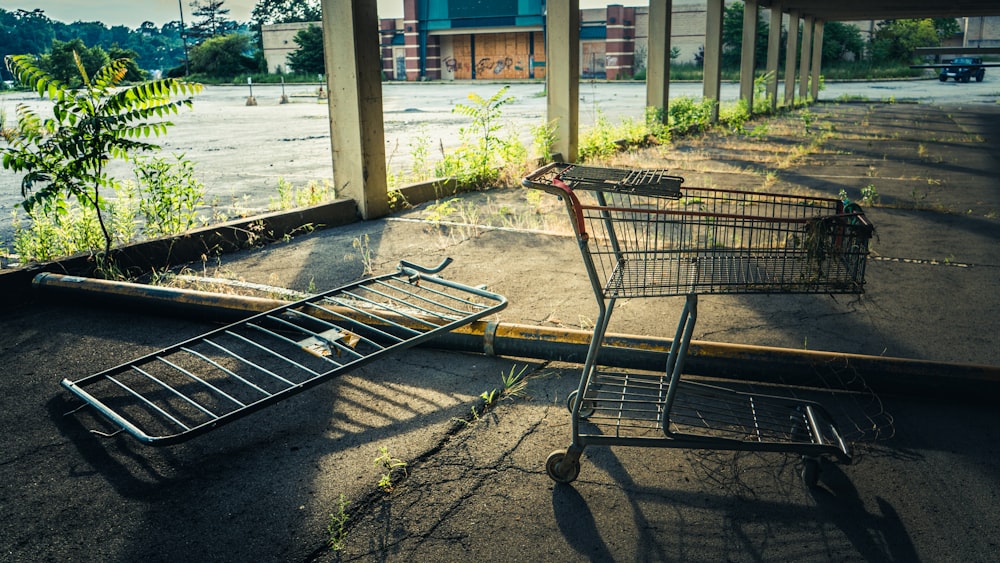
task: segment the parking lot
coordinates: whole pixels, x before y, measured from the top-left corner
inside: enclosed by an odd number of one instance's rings
[[[0,326],[4,437],[0,446],[1,561],[174,561],[186,559],[283,561],[602,560],[671,561],[988,561],[997,560],[1000,422],[992,395],[942,383],[937,392],[916,393],[904,379],[876,388],[850,362],[831,365],[825,387],[811,391],[787,384],[770,390],[820,400],[842,421],[857,454],[851,466],[829,464],[813,490],[801,484],[799,456],[666,448],[590,447],[583,456],[580,478],[571,485],[553,484],[543,461],[571,438],[566,398],[580,379],[578,362],[420,348],[389,357],[184,444],[163,448],[145,447],[123,434],[100,436],[114,429],[59,386],[61,379],[84,377],[218,326],[210,320],[162,316],[140,306],[114,307],[90,297],[57,298],[39,293],[31,304],[11,303]],[[677,171],[692,185],[835,195],[842,189],[856,198],[867,185],[877,186],[881,202],[865,209],[876,230],[864,296],[789,295],[707,296],[702,300],[695,340],[936,362],[944,377],[950,364],[1000,365],[997,272],[1000,107],[984,93],[976,100],[951,104],[849,103],[814,106],[807,134],[801,118],[771,119],[763,136],[712,135],[620,156],[616,165],[640,162]],[[483,284],[511,300],[495,320],[564,330],[592,328],[596,307],[565,210],[555,198],[534,202],[520,189],[465,194],[453,204],[481,208],[480,222],[437,222],[428,203],[387,218],[336,227],[188,265],[197,271],[302,291],[335,287],[363,276],[366,268],[390,272],[401,258],[432,265],[447,256],[456,259],[444,276],[472,285]],[[621,300],[609,331],[617,333],[671,336],[682,298]],[[481,411],[481,394],[500,385],[500,374],[523,369],[530,375],[526,394]],[[389,493],[378,487],[380,448],[408,465]],[[341,552],[328,550],[330,514],[350,516]],[[544,223],[498,228],[484,220],[492,213]],[[239,107],[239,91],[228,89],[232,113],[260,117],[260,108]],[[219,135],[220,146],[245,140]]]
[[[245,106],[250,89],[246,86],[211,86],[195,97],[193,109],[170,118],[175,124],[159,142],[165,154],[181,154],[195,163],[195,172],[206,188],[206,201],[230,216],[265,209],[276,196],[279,177],[298,186],[332,177],[327,103],[317,97],[318,85],[253,85],[253,94],[259,105]],[[406,169],[411,163],[410,155],[416,143],[428,148],[432,161],[459,144],[459,130],[468,120],[452,111],[456,104],[467,103],[470,92],[489,98],[505,84],[453,82],[449,83],[384,83],[383,93],[386,153],[390,171]],[[828,83],[820,96],[827,101],[848,96],[872,100],[918,101],[935,104],[969,104],[996,103],[1000,91],[989,72],[984,83],[961,84],[936,80]],[[580,85],[580,107],[581,129],[592,125],[601,113],[614,124],[623,118],[642,119],[645,102],[644,83],[586,82]],[[546,112],[543,83],[517,83],[509,85],[514,101],[502,109],[508,131],[530,147],[532,141],[531,128],[544,124]],[[10,211],[20,203],[20,178],[5,169],[0,172],[0,241],[10,240]],[[12,120],[17,105],[24,102],[44,113],[47,103],[28,93],[0,95],[0,107]],[[701,83],[671,84],[671,97],[701,97]],[[724,103],[738,99],[738,85],[726,83],[720,95]],[[120,165],[111,170],[121,178],[131,178],[129,170]],[[283,91],[292,103],[279,104]]]

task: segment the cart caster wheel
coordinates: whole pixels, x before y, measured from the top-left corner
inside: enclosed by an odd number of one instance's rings
[[[571,460],[567,459],[567,450],[556,450],[549,455],[546,461],[546,471],[549,477],[555,482],[566,484],[573,482],[578,476],[580,471],[580,464],[579,459]]]
[[[579,416],[581,418],[588,418],[595,413],[596,403],[592,400],[584,400],[580,407]],[[567,408],[572,414],[578,391],[572,391],[567,398]]]
[[[818,483],[821,468],[820,467],[820,458],[804,457],[803,460],[803,466],[801,472],[801,476],[804,484],[809,488],[815,488]]]

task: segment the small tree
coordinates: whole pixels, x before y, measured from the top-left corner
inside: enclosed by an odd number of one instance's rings
[[[146,121],[178,112],[181,107],[190,107],[193,103],[190,98],[172,102],[171,95],[196,93],[202,88],[199,84],[179,82],[173,79],[156,80],[124,88],[120,87],[128,70],[127,59],[118,59],[101,68],[92,78],[76,53],[74,59],[83,88],[73,90],[40,68],[35,58],[27,55],[6,57],[7,67],[18,80],[53,101],[53,117],[44,120],[24,104],[17,107],[17,125],[4,135],[10,146],[3,150],[3,168],[24,174],[21,190],[25,210],[30,212],[37,206],[47,213],[64,212],[66,197],[76,198],[81,205],[95,211],[104,239],[104,258],[108,256],[113,240],[101,210],[106,206],[102,195],[114,188],[115,180],[107,175],[107,166],[112,159],[131,160],[136,153],[157,149],[158,146],[138,139],[165,134],[170,121]]]
[[[74,88],[81,86],[81,75],[77,68],[78,61],[87,75],[94,75],[110,61],[108,54],[99,46],[87,47],[81,39],[77,38],[67,42],[53,40],[51,49],[49,53],[41,56],[38,62],[38,67],[49,75],[55,80]]]
[[[250,42],[249,37],[240,33],[210,38],[190,50],[190,67],[192,73],[199,73],[217,78],[229,79],[247,72],[256,72],[257,64],[254,59],[245,55],[250,48]]]
[[[258,28],[263,25],[299,22],[314,22],[322,20],[322,13],[318,0],[259,0],[255,5],[252,11],[251,18]]]
[[[515,101],[513,96],[508,95],[509,86],[504,86],[491,97],[486,98],[474,93],[467,95],[472,104],[456,104],[452,112],[471,118],[471,125],[459,128],[460,146],[447,154],[435,169],[439,175],[456,177],[461,184],[484,186],[496,181],[502,174],[503,163],[522,162],[526,159],[526,150],[514,135],[502,135],[505,125],[502,107]]]
[[[195,0],[190,3],[195,20],[188,30],[188,35],[200,43],[204,40],[233,32],[237,27],[236,22],[226,17],[231,11],[227,8],[223,8],[224,0]]]
[[[742,51],[744,2],[735,2],[725,7],[723,18],[722,38],[723,44],[721,57],[723,66],[730,68],[738,68],[741,63]],[[768,37],[770,31],[768,21],[764,19],[762,12],[758,12],[756,49],[755,50],[755,62],[759,66],[766,64]]]
[[[851,60],[855,61],[860,60],[864,52],[864,41],[861,36],[860,31],[855,25],[832,21],[825,24],[823,32],[823,44],[822,55],[824,64]]]
[[[940,45],[940,37],[934,24],[934,20],[928,19],[901,19],[880,21],[871,42],[871,53],[874,61],[907,64],[913,62],[915,49],[919,47],[934,47]]]
[[[294,40],[300,47],[288,56],[288,61],[294,72],[301,74],[325,74],[323,35],[321,28],[311,25],[297,33]]]

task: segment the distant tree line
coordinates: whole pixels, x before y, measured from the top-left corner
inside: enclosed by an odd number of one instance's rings
[[[73,50],[79,54],[87,70],[100,68],[102,61],[124,57],[132,59],[129,79],[142,79],[144,71],[161,70],[169,78],[192,74],[201,79],[226,79],[248,73],[267,72],[260,41],[262,25],[320,21],[322,14],[319,0],[258,0],[252,11],[250,23],[240,24],[230,19],[224,0],[190,0],[193,20],[184,25],[179,21],[168,22],[159,28],[147,20],[134,30],[123,26],[108,27],[99,22],[76,22],[68,24],[51,20],[40,10],[33,11],[0,9],[0,57],[16,54],[30,54],[39,57],[41,67],[54,76],[78,77],[71,58]],[[916,47],[934,46],[960,31],[956,19],[923,19],[919,20],[888,20],[879,22],[873,36],[866,42],[856,27],[839,22],[826,22],[824,29],[823,64],[864,60],[877,64],[910,64]],[[291,71],[302,74],[324,73],[322,30],[315,25],[298,32],[295,41],[300,47],[289,56]],[[744,6],[742,2],[728,3],[724,13],[722,63],[725,68],[734,68],[740,65]],[[766,61],[769,27],[761,12],[758,21],[758,41],[755,58],[760,68]],[[10,72],[0,64],[0,79],[11,80]]]
[[[160,71],[171,78],[194,74],[196,78],[228,79],[244,73],[266,72],[259,32],[263,25],[321,20],[320,0],[259,0],[253,8],[250,22],[241,24],[229,18],[230,10],[224,6],[226,0],[190,0],[192,20],[183,23],[179,19],[158,27],[148,20],[134,30],[122,25],[109,27],[100,22],[83,22],[65,23],[49,19],[42,10],[7,10],[0,7],[0,61],[9,55],[27,54],[37,57],[39,66],[54,77],[67,80],[67,85],[80,80],[71,54],[75,51],[88,72],[93,72],[109,60],[131,58],[128,80],[139,80],[149,76],[150,71]],[[314,73],[317,65],[322,73],[322,37],[313,31],[297,60],[296,71]],[[0,64],[0,80],[13,79],[5,65]]]
[[[865,60],[874,64],[912,64],[916,47],[938,47],[942,41],[962,32],[955,18],[922,19],[885,20],[878,22],[870,41],[866,42],[856,26],[840,22],[825,22],[823,34],[822,64]],[[740,65],[743,27],[744,4],[740,2],[727,3],[724,13],[722,63],[725,68],[735,68]],[[765,65],[770,27],[761,10],[758,16],[755,62],[758,67]],[[782,28],[781,59],[784,60],[786,31]]]
[[[77,47],[84,46],[94,51],[80,54],[83,59],[91,57],[101,58],[97,50],[103,52],[105,57],[113,57],[127,53],[131,56],[137,69],[153,70],[171,68],[181,63],[185,57],[179,21],[169,22],[158,28],[151,22],[145,22],[139,27],[133,30],[123,26],[108,27],[100,22],[76,22],[68,24],[50,19],[41,12],[10,11],[0,8],[0,59],[9,55],[28,54],[38,56],[51,55],[54,60],[60,60],[67,44]],[[0,65],[0,75],[5,80],[13,79],[5,65]]]

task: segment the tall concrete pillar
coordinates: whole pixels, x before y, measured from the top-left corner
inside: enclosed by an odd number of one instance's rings
[[[579,106],[580,47],[579,34],[580,17],[579,0],[550,0],[547,4],[546,31],[546,48],[547,120],[556,124],[557,129],[553,152],[560,153],[566,162],[575,162],[578,150]]]
[[[781,2],[772,2],[770,10],[770,19],[766,71],[768,75],[767,87],[766,89],[770,107],[773,112],[777,107],[778,73],[780,54],[780,46],[782,19],[783,16]]]
[[[672,0],[650,0],[649,9],[647,70],[646,81],[646,107],[663,108],[663,122],[667,123],[667,112],[669,101],[670,60],[671,40]]]
[[[719,113],[718,109],[721,89],[721,65],[722,27],[724,4],[724,0],[707,0],[706,27],[704,54],[704,71],[703,94],[704,98],[716,101],[712,111],[711,119],[713,123],[717,121]]]
[[[740,76],[740,98],[745,101],[748,111],[752,113],[753,105],[755,69],[755,58],[757,38],[758,7],[757,0],[745,0],[743,18]]]
[[[785,71],[785,101],[785,105],[793,105],[795,93],[795,71],[797,59],[799,39],[798,36],[800,16],[798,11],[793,10],[789,13],[789,17],[786,50]]]
[[[378,20],[376,3],[368,0],[322,0],[324,48],[325,52],[334,179],[336,193],[352,199],[357,203],[360,216],[365,220],[385,216],[389,210],[388,204],[382,99],[378,37]]]
[[[808,16],[804,19],[801,43],[801,50],[799,66],[799,97],[805,100],[808,98],[809,90],[810,64],[812,59],[811,54],[814,16]]]
[[[814,24],[811,71],[811,95],[813,102],[818,101],[821,70],[823,43],[824,20],[816,20]]]

